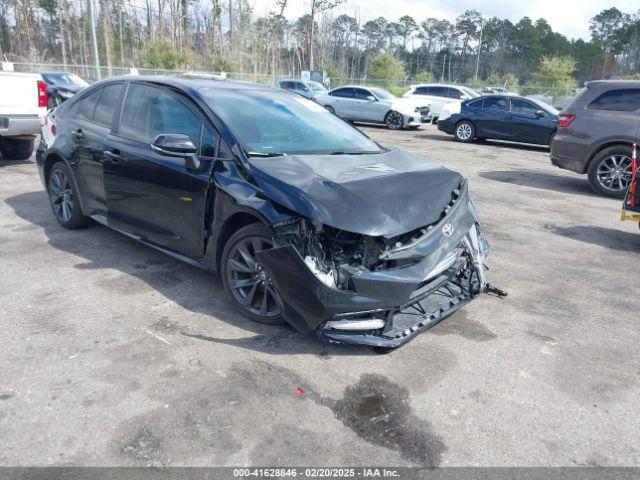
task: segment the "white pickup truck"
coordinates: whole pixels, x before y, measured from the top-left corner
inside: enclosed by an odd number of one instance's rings
[[[46,115],[47,99],[46,85],[39,74],[7,72],[0,72],[0,152],[5,160],[22,160],[27,159],[32,155],[34,147],[34,140],[41,128],[41,119]]]

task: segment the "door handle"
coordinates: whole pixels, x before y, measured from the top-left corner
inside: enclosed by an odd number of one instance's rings
[[[79,129],[77,130],[72,132],[72,137],[73,135],[74,139],[78,141],[86,138],[85,134],[83,133],[81,129]]]
[[[120,155],[119,151],[115,150],[113,151],[104,151],[103,154],[105,161],[116,164],[119,163],[123,162],[126,160]]]

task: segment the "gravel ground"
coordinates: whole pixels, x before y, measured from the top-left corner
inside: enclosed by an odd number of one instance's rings
[[[484,296],[390,355],[376,355],[369,349],[318,343],[287,328],[256,325],[233,311],[217,277],[184,265],[99,225],[73,232],[58,227],[40,183],[34,162],[0,162],[0,399],[1,465],[354,465],[462,465],[511,466],[640,465],[640,352],[638,278],[639,226],[619,221],[620,201],[593,195],[584,178],[552,167],[546,149],[497,143],[459,144],[430,125],[415,131],[390,132],[381,128],[362,127],[374,139],[444,163],[468,177],[492,250],[490,280],[511,293],[505,300]]]

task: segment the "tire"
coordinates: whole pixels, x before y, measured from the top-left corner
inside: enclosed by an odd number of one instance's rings
[[[221,264],[221,275],[224,288],[235,307],[244,315],[251,320],[263,324],[275,325],[284,323],[282,312],[282,302],[274,286],[259,263],[255,258],[255,252],[270,248],[272,244],[272,235],[270,230],[261,224],[256,223],[243,227],[233,234],[224,247]]]
[[[596,154],[590,163],[587,172],[589,183],[593,190],[605,196],[616,198],[624,198],[631,176],[631,159],[632,151],[630,146],[619,145],[607,148]]]
[[[555,137],[557,132],[553,132],[549,137],[547,145],[551,148],[552,143]]]
[[[385,117],[385,123],[388,129],[393,130],[398,130],[403,128],[404,124],[404,118],[402,114],[396,111],[391,110],[393,111],[389,111]]]
[[[335,111],[334,108],[328,105],[324,107],[326,108],[325,109],[330,112],[330,113],[335,115]]]
[[[85,227],[90,223],[90,219],[83,215],[78,200],[78,193],[76,190],[71,171],[64,162],[58,161],[50,169],[47,179],[47,190],[49,197],[52,210],[57,220],[64,228],[71,229],[77,229]]]
[[[0,149],[3,157],[8,160],[26,160],[30,158],[34,150],[34,138],[26,139],[4,138],[0,140]]]
[[[476,130],[474,125],[471,121],[463,120],[456,124],[454,128],[454,136],[456,140],[460,142],[467,143],[471,142],[475,139],[476,135]]]

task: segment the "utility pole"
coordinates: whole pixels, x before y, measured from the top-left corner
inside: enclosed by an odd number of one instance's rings
[[[478,50],[476,66],[475,75],[475,79],[476,85],[478,80],[479,67],[480,55],[482,44],[483,30],[483,26],[484,22],[485,21],[481,20],[480,27],[480,34]]]
[[[88,6],[89,20],[90,24],[92,45],[93,49],[93,53],[96,71],[96,79],[99,80],[101,79],[100,65],[98,53],[98,48],[95,27],[94,17],[93,0],[87,0]]]
[[[123,7],[122,0],[119,4],[119,28],[120,50],[120,66],[124,68],[124,54],[123,49],[124,51],[123,35],[122,12]]]
[[[61,46],[61,50],[63,66],[63,71],[67,70],[66,48],[65,41],[65,36],[63,18],[63,13],[62,9],[61,0],[57,0],[57,5],[59,26],[60,34]]]

